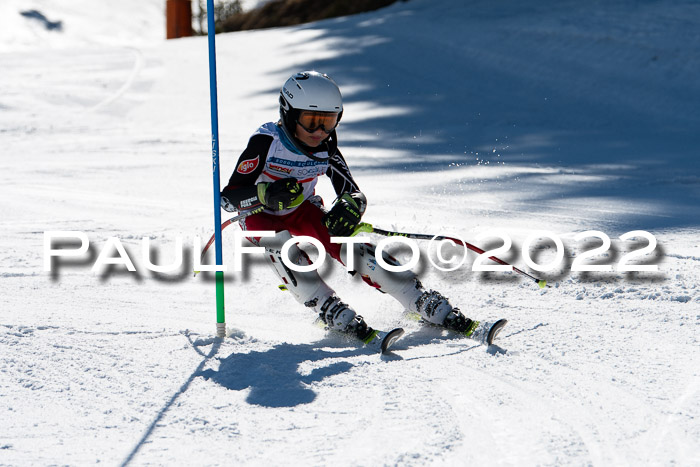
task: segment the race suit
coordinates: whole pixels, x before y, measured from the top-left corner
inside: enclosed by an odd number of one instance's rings
[[[319,177],[325,174],[329,177],[338,197],[347,192],[352,193],[360,191],[349,170],[343,157],[337,148],[336,134],[334,130],[328,139],[318,148],[305,148],[311,156],[302,152],[289,138],[279,124],[270,122],[263,125],[254,133],[240,157],[227,185],[222,192],[222,206],[225,210],[244,212],[257,202],[255,185],[262,182],[272,182],[283,178],[294,177],[302,187],[304,201],[298,206],[276,211],[266,209],[262,212],[243,219],[240,223],[242,230],[258,230],[279,232],[287,230],[294,236],[309,236],[318,239],[332,257],[341,262],[340,253],[340,244],[330,242],[330,236],[321,219],[325,213],[320,196],[315,196],[315,187]],[[255,243],[260,239],[250,239]]]

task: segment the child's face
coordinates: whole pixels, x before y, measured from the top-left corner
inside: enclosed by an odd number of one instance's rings
[[[314,148],[320,145],[328,136],[323,130],[322,128],[318,128],[313,132],[311,133],[305,130],[302,126],[297,123],[295,136],[304,144],[309,147]]]

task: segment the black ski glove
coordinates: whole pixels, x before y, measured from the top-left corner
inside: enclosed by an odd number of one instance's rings
[[[303,188],[295,178],[291,177],[269,182],[262,182],[257,184],[257,192],[259,200],[267,207],[272,210],[277,211],[297,206],[301,204],[303,200]]]
[[[366,197],[359,191],[354,193],[344,193],[336,202],[330,211],[322,217],[322,221],[327,228],[330,236],[348,236],[352,234],[364,213],[367,204]]]

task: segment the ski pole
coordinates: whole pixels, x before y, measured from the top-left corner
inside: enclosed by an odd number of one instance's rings
[[[221,225],[221,230],[222,230],[231,224],[254,214],[261,212],[266,207],[261,206],[252,210],[241,213],[225,221]],[[200,265],[203,261],[206,253],[215,240],[215,233],[212,236],[204,247],[201,254],[200,261]],[[199,271],[194,271],[195,277]]]
[[[368,223],[359,223],[352,235],[353,236],[359,233],[373,233],[389,237],[394,236],[399,236],[419,240],[449,240],[457,244],[461,244],[468,249],[480,254],[485,254],[484,250],[476,246],[459,239],[447,236],[398,232],[390,231],[377,228]],[[548,287],[545,280],[541,280],[525,272],[494,256],[488,258],[499,264],[512,267],[514,271],[531,279],[541,288]]]

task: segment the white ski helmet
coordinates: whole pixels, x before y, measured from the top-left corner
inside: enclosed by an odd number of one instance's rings
[[[305,71],[295,74],[288,79],[280,90],[280,115],[283,123],[287,130],[293,134],[298,117],[301,110],[310,110],[324,112],[333,112],[338,113],[338,122],[340,121],[343,111],[342,96],[337,85],[328,75],[313,71]]]

